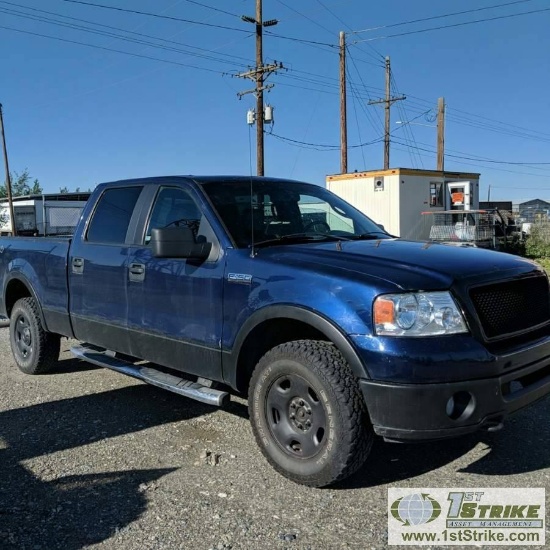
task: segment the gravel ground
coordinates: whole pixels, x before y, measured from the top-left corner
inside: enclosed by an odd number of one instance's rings
[[[347,482],[330,489],[311,489],[293,484],[272,471],[257,449],[249,425],[245,402],[235,399],[226,410],[219,410],[143,384],[132,379],[70,358],[68,341],[63,339],[60,366],[54,374],[30,377],[19,372],[11,357],[7,328],[0,328],[0,548],[21,550],[97,548],[120,549],[280,549],[385,548],[387,544],[387,487],[550,487],[550,399],[542,402],[510,419],[503,431],[436,444],[404,445],[376,443],[366,467]]]

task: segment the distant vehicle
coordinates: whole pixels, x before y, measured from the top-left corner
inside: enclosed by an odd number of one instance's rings
[[[326,486],[350,475],[366,462],[375,434],[393,442],[444,439],[481,430],[499,430],[508,415],[550,394],[550,296],[548,278],[541,268],[526,259],[479,248],[457,248],[438,243],[406,241],[391,237],[375,223],[340,198],[319,186],[279,179],[240,177],[188,177],[129,180],[99,185],[85,207],[72,239],[13,237],[0,238],[0,313],[10,317],[10,342],[17,366],[27,374],[40,374],[56,366],[62,335],[85,343],[72,349],[75,356],[202,402],[223,406],[232,392],[248,397],[251,423],[259,447],[275,469],[296,482],[311,486]]]

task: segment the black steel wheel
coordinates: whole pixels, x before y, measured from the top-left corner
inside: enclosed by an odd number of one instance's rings
[[[272,437],[280,446],[287,453],[298,458],[309,459],[318,454],[324,448],[325,435],[327,431],[327,416],[325,407],[313,387],[307,380],[295,374],[288,374],[280,377],[272,384],[267,393],[265,414]]]
[[[33,298],[28,297],[18,300],[12,310],[10,317],[10,344],[15,361],[21,371],[27,374],[41,374],[49,371],[56,363],[59,357],[60,347],[60,335],[49,333],[43,328],[38,311],[38,306]]]
[[[356,379],[351,369],[337,349],[330,342],[303,340],[285,343],[270,350],[258,363],[250,381],[249,402],[250,416],[255,437],[265,457],[278,472],[298,483],[318,487],[329,485],[352,474],[364,463],[370,451],[374,435],[368,417],[365,404]]]

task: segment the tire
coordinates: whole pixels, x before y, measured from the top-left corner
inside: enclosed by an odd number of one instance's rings
[[[301,340],[286,343],[275,347],[262,357],[251,376],[249,395],[249,409],[253,432],[260,449],[274,469],[294,482],[313,487],[327,486],[348,477],[362,466],[369,454],[374,437],[364,401],[356,378],[340,352],[332,344],[323,341]]]
[[[10,342],[13,356],[17,365],[22,372],[32,375],[47,373],[55,366],[58,360],[60,351],[60,336],[44,330],[40,318],[36,301],[30,297],[18,299],[13,308],[10,317]]]

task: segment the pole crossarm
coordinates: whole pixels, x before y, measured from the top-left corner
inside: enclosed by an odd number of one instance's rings
[[[386,99],[372,100],[368,102],[368,105],[374,105],[388,103],[391,105],[396,102],[398,101],[407,100],[406,96],[402,95],[403,96],[396,96],[391,98],[387,100]]]
[[[285,68],[282,63],[274,63],[261,66],[242,73],[237,73],[235,76],[239,78],[248,78],[255,81],[257,80],[259,75],[268,75],[265,78],[271,74],[275,73],[277,71]]]
[[[247,90],[242,92],[238,92],[237,95],[240,99],[244,96],[248,94],[252,94],[256,95],[258,92],[263,91],[269,90],[275,86],[274,84],[268,84],[264,86],[263,86],[259,89],[255,88]]]

